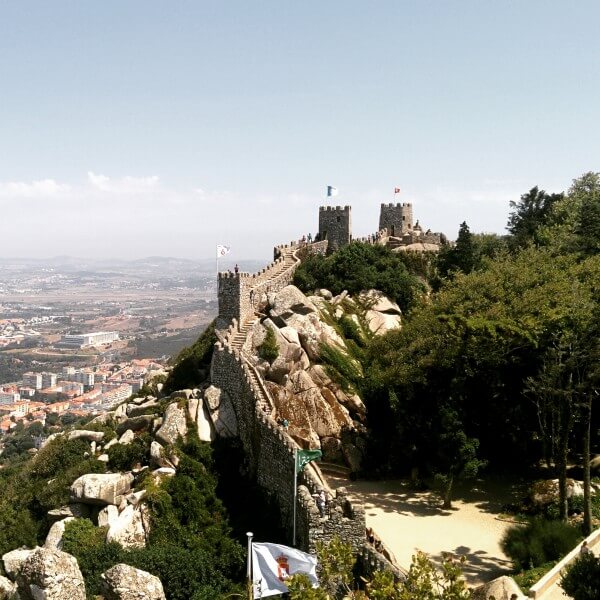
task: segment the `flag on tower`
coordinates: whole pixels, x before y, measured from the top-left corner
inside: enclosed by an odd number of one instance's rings
[[[316,557],[287,546],[271,543],[252,543],[252,569],[253,599],[263,598],[288,592],[285,582],[288,578],[298,573],[303,573],[307,575],[313,587],[319,587],[316,571],[317,561]]]
[[[395,187],[394,190],[394,194],[397,194],[401,192],[399,191],[401,191],[399,187]]]
[[[217,258],[223,257],[223,256],[227,255],[230,251],[230,246],[218,245],[216,247],[217,254]]]
[[[335,187],[331,186],[327,186],[327,197],[333,197],[338,195],[338,189]]]

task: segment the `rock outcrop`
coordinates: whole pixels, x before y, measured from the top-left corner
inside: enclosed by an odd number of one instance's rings
[[[106,542],[116,542],[126,549],[145,547],[149,530],[149,517],[147,509],[144,505],[137,506],[127,505],[124,509],[118,516],[109,523],[109,527],[106,538]]]
[[[156,438],[165,444],[170,445],[175,445],[178,441],[180,437],[184,439],[187,434],[187,424],[185,410],[177,405],[177,403],[171,403],[166,410],[162,425],[156,433]]]
[[[121,502],[125,494],[129,493],[134,477],[129,473],[115,473],[113,474],[89,474],[81,476],[72,484],[70,489],[71,499],[81,503],[102,505],[113,504],[118,506]]]
[[[165,600],[165,596],[162,584],[158,578],[148,573],[125,564],[118,564],[111,568],[101,575],[102,581],[103,595],[106,600]]]
[[[55,549],[62,550],[62,540],[65,530],[66,524],[75,519],[72,517],[68,517],[60,521],[55,522],[51,527],[45,540],[44,547],[48,549]]]
[[[492,597],[496,600],[510,600],[513,594],[515,594],[519,600],[525,598],[516,582],[511,577],[505,576],[501,576],[474,589],[472,593],[473,600],[487,600]]]
[[[10,579],[14,581],[20,572],[21,569],[25,562],[29,557],[32,554],[38,549],[17,549],[4,554],[2,558],[4,569],[5,572]]]
[[[204,400],[208,413],[217,435],[221,437],[233,437],[238,435],[238,426],[237,419],[232,402],[228,394],[215,386],[209,386],[204,393]]]
[[[17,577],[17,583],[20,596],[23,600],[86,600],[84,580],[76,560],[73,556],[55,549],[40,548],[30,554],[23,564]]]
[[[16,584],[15,584],[5,577],[0,576],[0,600],[12,600],[16,598],[17,588]]]

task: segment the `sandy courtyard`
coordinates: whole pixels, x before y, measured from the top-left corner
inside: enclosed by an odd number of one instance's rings
[[[394,554],[399,564],[407,569],[410,565],[412,556],[417,549],[424,551],[436,562],[440,562],[442,551],[467,556],[464,573],[469,585],[475,585],[494,578],[510,569],[510,562],[500,548],[499,542],[510,523],[498,520],[496,516],[500,513],[502,504],[513,500],[513,491],[510,485],[487,485],[482,488],[476,485],[456,492],[452,510],[442,510],[439,496],[433,492],[415,492],[403,481],[352,481],[327,477],[332,488],[345,487],[352,496],[359,497],[365,504],[367,526],[372,528]]]

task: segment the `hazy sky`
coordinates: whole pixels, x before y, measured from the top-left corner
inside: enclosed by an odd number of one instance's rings
[[[393,187],[403,188],[397,201],[413,201],[420,223],[455,237],[459,222],[467,220],[473,230],[503,232],[510,201],[536,184],[550,191],[564,190],[582,172],[600,169],[600,2],[595,1],[351,1],[256,1],[0,0],[0,256],[50,256],[58,254],[91,257],[166,255],[196,258],[213,256],[215,242],[232,245],[232,258],[263,258],[275,244],[317,229],[317,210],[328,184],[340,188],[339,203],[352,205],[354,230],[357,235],[376,230],[380,202],[393,201]]]

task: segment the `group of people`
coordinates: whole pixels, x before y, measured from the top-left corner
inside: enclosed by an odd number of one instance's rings
[[[306,243],[310,244],[313,242],[313,238],[311,233],[306,234],[308,235],[303,235],[300,241],[302,242],[300,243],[306,244]]]

